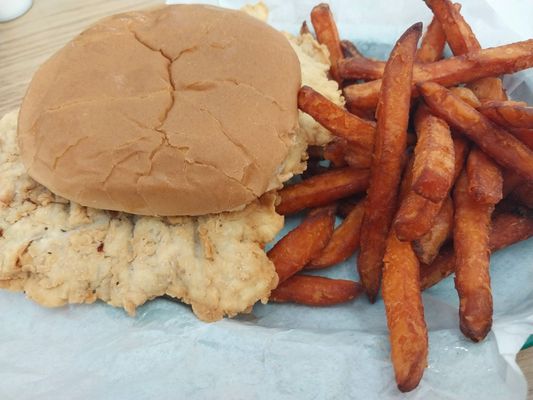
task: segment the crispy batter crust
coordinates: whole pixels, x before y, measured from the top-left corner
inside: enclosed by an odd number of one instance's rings
[[[70,303],[91,303],[99,299],[117,307],[122,307],[133,316],[136,308],[154,297],[169,295],[189,304],[200,319],[211,321],[245,312],[258,300],[266,301],[278,281],[274,267],[263,250],[264,244],[272,240],[283,225],[283,218],[274,212],[274,196],[268,195],[241,211],[200,217],[174,217],[170,218],[142,217],[82,207],[54,195],[27,175],[21,162],[16,141],[16,113],[10,113],[0,121],[0,177],[2,184],[0,195],[0,225],[2,232],[0,239],[0,287],[25,292],[29,298],[45,306],[55,307]]]

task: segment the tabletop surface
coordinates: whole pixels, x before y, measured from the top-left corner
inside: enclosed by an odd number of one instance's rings
[[[81,0],[77,1],[61,0],[34,0],[34,6],[22,18],[6,23],[0,23],[0,116],[18,107],[25,92],[28,83],[38,66],[42,63],[52,54],[83,29],[103,16],[149,6],[161,4],[162,0]],[[529,393],[528,400],[533,400],[533,347],[520,352],[517,357],[517,361],[527,378],[529,385]]]

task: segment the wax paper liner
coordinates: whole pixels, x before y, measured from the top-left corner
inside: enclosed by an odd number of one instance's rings
[[[0,292],[0,399],[9,399],[279,399],[526,399],[526,381],[514,361],[515,355],[533,329],[533,240],[528,240],[492,255],[491,269],[495,308],[493,331],[484,342],[475,344],[464,338],[458,329],[457,298],[451,277],[423,294],[430,339],[429,364],[420,386],[411,393],[402,394],[397,391],[389,358],[389,347],[382,300],[371,306],[363,297],[347,305],[318,309],[294,305],[258,305],[252,314],[210,324],[199,322],[187,306],[165,299],[156,300],[140,308],[137,318],[127,317],[124,312],[101,303],[53,309],[45,309],[25,299],[23,294]],[[368,55],[384,58],[399,35],[411,24],[420,20],[426,23],[432,15],[420,0],[369,0],[347,1],[330,1],[343,37],[353,39]],[[525,39],[529,33],[516,28],[527,28],[528,2],[468,0],[462,9],[484,47]],[[278,28],[295,33],[315,3],[307,0],[295,1],[266,1],[271,10],[270,22]],[[510,95],[533,102],[533,77],[531,72],[504,79]],[[351,260],[327,272],[327,276],[357,279],[355,261]],[[233,8],[242,6],[244,1],[209,2]],[[290,218],[281,236],[297,223],[297,218]],[[513,18],[522,23],[509,25]]]

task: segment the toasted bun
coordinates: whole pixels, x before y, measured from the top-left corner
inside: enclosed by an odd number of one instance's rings
[[[200,5],[175,5],[148,11],[116,15],[102,21],[75,38],[43,65],[34,76],[21,108],[18,132],[22,158],[30,176],[57,194],[86,206],[147,215],[201,215],[240,208],[280,184],[279,174],[292,146],[297,125],[297,92],[300,86],[300,67],[297,57],[284,36],[264,23],[241,12]]]

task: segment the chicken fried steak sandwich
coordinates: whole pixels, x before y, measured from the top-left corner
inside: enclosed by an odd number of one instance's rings
[[[298,127],[297,92],[301,85],[300,61],[286,36],[244,12],[200,5],[178,5],[108,17],[80,34],[44,64],[33,77],[17,119],[15,113],[9,114],[0,122],[0,177],[3,183],[0,214],[1,242],[0,287],[24,291],[28,297],[46,306],[59,306],[68,303],[89,303],[99,299],[134,314],[137,307],[153,297],[169,295],[192,305],[194,313],[204,320],[214,320],[250,310],[255,301],[265,301],[279,280],[263,249],[281,229],[284,219],[274,211],[275,191],[295,173],[301,173],[305,142]]]

